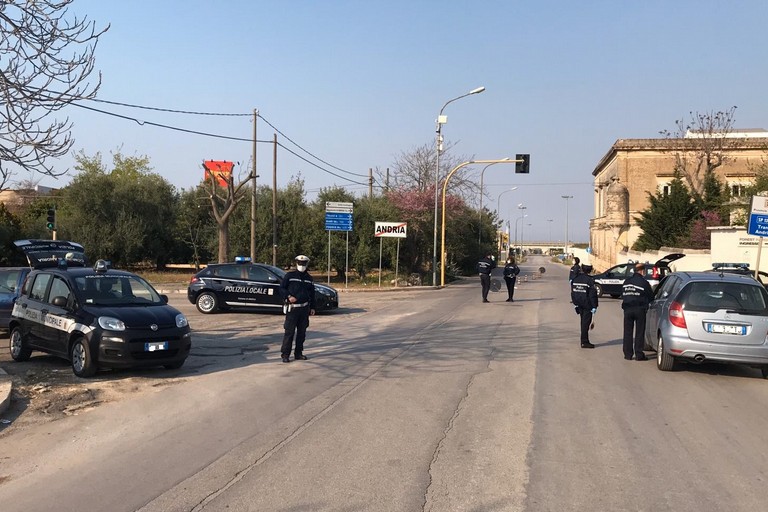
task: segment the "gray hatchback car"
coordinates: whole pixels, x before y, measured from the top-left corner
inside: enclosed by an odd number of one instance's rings
[[[675,272],[665,277],[661,282],[649,307],[646,322],[645,344],[647,349],[657,351],[657,367],[663,371],[673,370],[677,361],[684,360],[696,363],[710,362],[743,364],[761,369],[763,377],[768,377],[768,291],[752,277],[724,272]]]

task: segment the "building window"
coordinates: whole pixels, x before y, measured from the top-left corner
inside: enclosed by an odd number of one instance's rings
[[[745,186],[742,184],[732,184],[731,187],[731,193],[733,197],[742,197],[745,193]]]
[[[670,186],[668,185],[663,185],[662,188],[662,193],[663,197],[668,197],[670,193]]]

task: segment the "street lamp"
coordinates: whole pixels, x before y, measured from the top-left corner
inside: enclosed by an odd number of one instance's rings
[[[436,159],[435,182],[434,213],[434,228],[433,251],[433,287],[436,283],[437,277],[437,235],[438,197],[438,193],[440,169],[440,153],[442,149],[442,139],[441,126],[447,122],[447,116],[443,116],[443,112],[447,105],[457,100],[470,95],[482,93],[486,88],[481,86],[467,93],[454,98],[446,102],[441,108],[437,119],[436,134]]]
[[[516,245],[518,240],[517,235],[517,222],[522,220],[528,216],[524,211],[528,208],[525,206],[522,203],[518,205],[518,209],[521,210],[521,215],[516,221],[516,228],[515,235]],[[522,234],[523,228],[521,223],[520,249],[520,254],[522,257]]]
[[[498,195],[497,202],[497,211],[499,214],[500,217],[501,215],[500,200],[502,195],[507,192],[513,191],[517,189],[518,187],[516,186],[509,189],[503,191]]]
[[[562,195],[561,197],[566,200],[566,214],[565,231],[565,235],[564,256],[566,260],[568,257],[568,245],[569,237],[568,220],[569,215],[568,211],[569,199],[574,197],[570,195]]]
[[[447,186],[450,179],[456,171],[467,165],[474,164],[505,163],[516,163],[515,160],[511,160],[509,157],[504,159],[494,160],[473,160],[461,163],[452,169],[447,175],[443,183],[442,196],[442,220],[441,243],[441,282],[440,286],[443,287],[445,282],[445,222],[446,213],[445,206]]]
[[[496,163],[492,163],[485,166],[482,170],[480,174],[480,198],[479,213],[478,244],[480,247],[481,241],[482,214],[483,194],[483,179],[485,170]]]
[[[547,219],[547,221],[549,224],[549,231],[548,244],[551,245],[552,245],[552,234],[551,236],[552,225],[553,219]]]
[[[529,215],[525,214],[517,219],[516,218],[515,231],[515,246],[518,247],[518,240],[517,229],[518,223]],[[522,240],[520,240],[521,242],[520,249],[521,247],[521,254],[522,252]]]

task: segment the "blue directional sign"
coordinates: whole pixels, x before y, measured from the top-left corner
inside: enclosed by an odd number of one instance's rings
[[[753,196],[751,202],[751,209],[748,227],[748,234],[763,237],[768,236],[768,197],[762,196]]]
[[[325,229],[329,231],[352,231],[353,222],[352,213],[344,213],[326,212],[325,223]]]

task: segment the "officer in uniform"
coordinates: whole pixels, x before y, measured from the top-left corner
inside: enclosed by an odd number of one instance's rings
[[[571,283],[575,277],[575,276],[579,274],[581,270],[580,267],[580,260],[577,256],[574,259],[574,265],[570,268],[569,273],[569,283]]]
[[[517,265],[514,257],[510,257],[507,261],[504,268],[503,273],[504,278],[506,282],[508,293],[508,297],[507,302],[513,302],[514,290],[516,282],[517,275],[519,274],[520,270],[519,266]]]
[[[289,271],[284,277],[278,291],[285,302],[286,317],[284,324],[285,331],[281,349],[282,362],[288,364],[295,333],[295,348],[294,352],[296,360],[308,360],[303,353],[303,347],[310,316],[315,314],[315,291],[313,279],[307,271],[309,259],[306,255],[300,255],[295,258],[296,270]]]
[[[481,282],[483,303],[487,303],[489,302],[487,298],[490,287],[491,279],[491,271],[497,266],[494,258],[489,251],[485,256],[478,261],[477,265],[477,269],[479,273]]]
[[[594,348],[595,346],[589,340],[589,332],[593,317],[597,310],[598,306],[598,298],[593,277],[589,275],[592,270],[592,265],[582,264],[579,272],[576,273],[571,282],[571,300],[575,307],[576,313],[580,315],[580,336],[581,348]]]
[[[644,345],[645,323],[648,306],[653,297],[653,290],[646,278],[644,277],[645,267],[643,263],[636,263],[633,275],[626,279],[623,285],[622,298],[622,308],[624,312],[623,345],[624,359],[631,360],[634,354],[636,360],[643,361],[647,359],[643,351]]]

